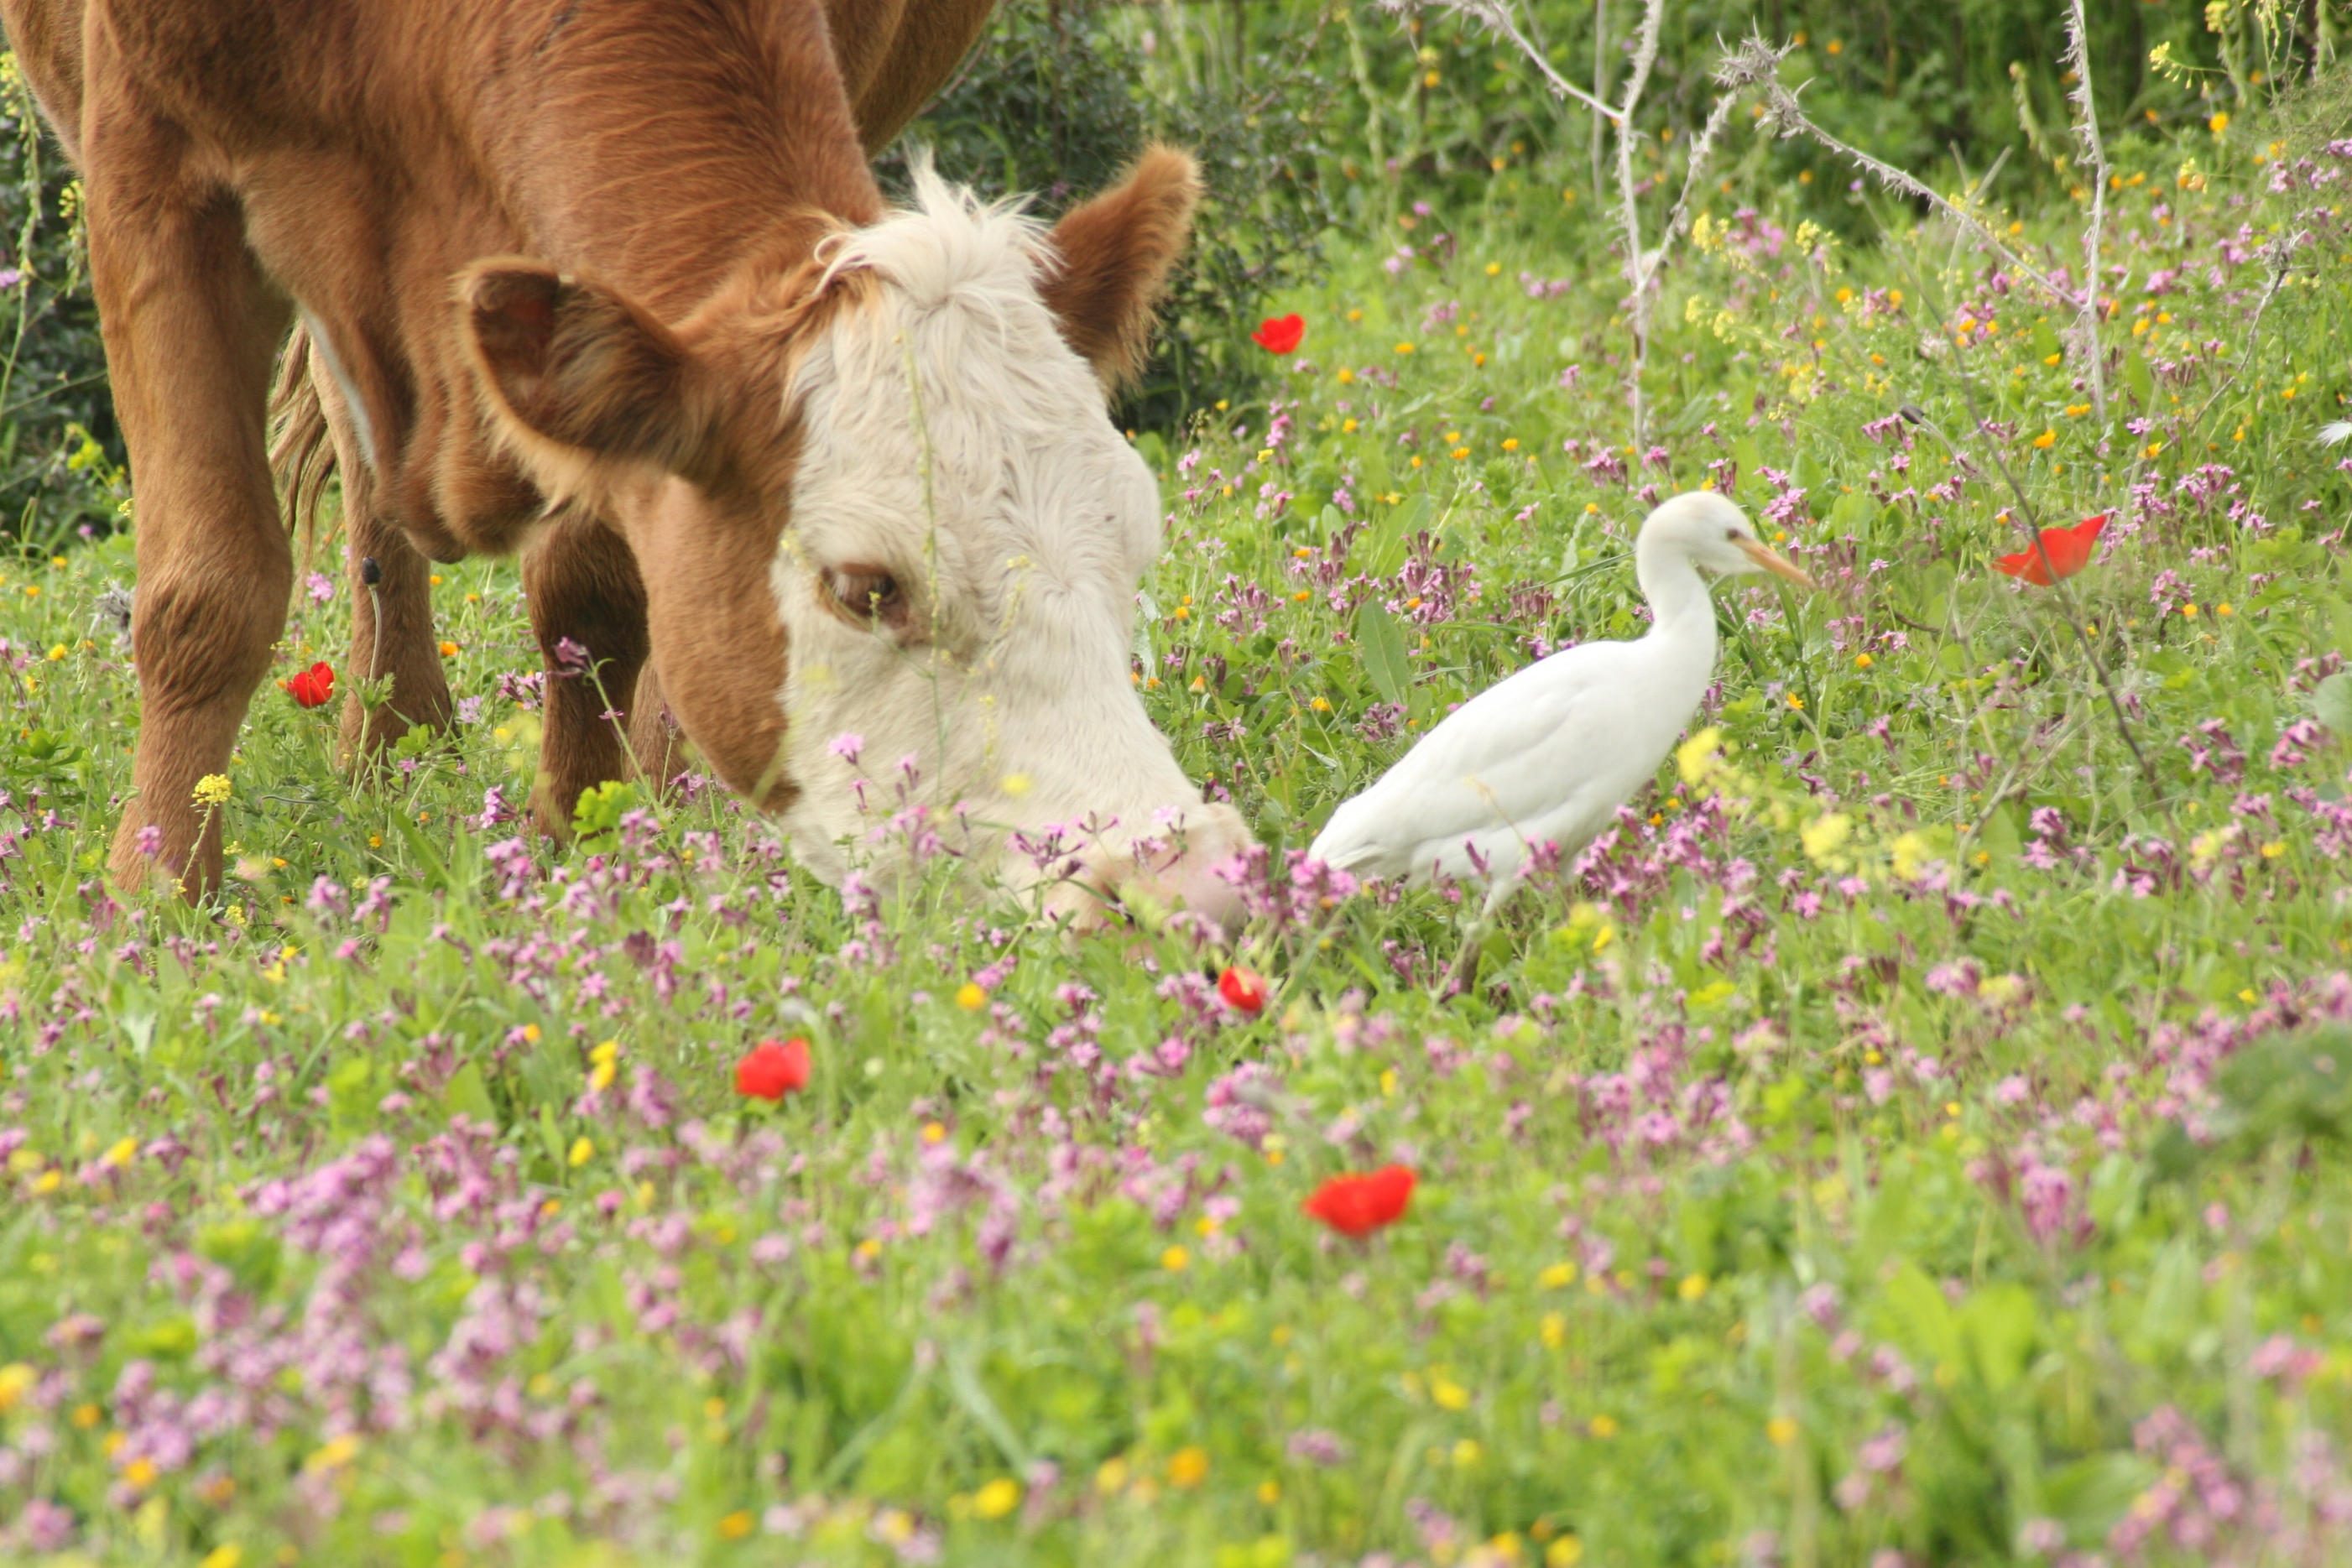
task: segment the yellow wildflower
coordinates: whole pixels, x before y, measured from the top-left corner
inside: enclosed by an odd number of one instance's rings
[[[20,1362],[0,1366],[0,1414],[5,1414],[20,1402],[38,1384],[38,1375],[29,1364]]]
[[[305,1469],[313,1472],[336,1469],[347,1465],[357,1457],[362,1444],[356,1436],[346,1434],[331,1439],[310,1455],[305,1462]]]

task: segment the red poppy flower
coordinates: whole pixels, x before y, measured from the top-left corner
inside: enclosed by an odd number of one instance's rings
[[[1303,317],[1296,313],[1283,317],[1265,319],[1252,334],[1253,341],[1275,355],[1286,355],[1296,350],[1303,340],[1307,327]]]
[[[2040,549],[2026,550],[2000,558],[1993,563],[1998,570],[2039,586],[2050,586],[2054,579],[2073,576],[2086,567],[2108,517],[2103,513],[2073,527],[2042,528],[2040,533]]]
[[[796,1037],[787,1040],[764,1040],[740,1059],[735,1067],[735,1087],[740,1095],[775,1102],[805,1087],[811,1072],[810,1049],[806,1039]]]
[[[1226,1005],[1239,1011],[1255,1016],[1263,1009],[1270,993],[1266,979],[1248,969],[1234,966],[1223,970],[1218,981],[1218,993]]]
[[[1410,1167],[1393,1165],[1370,1174],[1339,1176],[1328,1180],[1302,1205],[1306,1212],[1338,1232],[1358,1239],[1395,1222],[1404,1215],[1417,1177]]]
[[[301,708],[310,709],[322,706],[331,699],[334,674],[329,663],[321,661],[281,683],[281,687],[289,694]]]

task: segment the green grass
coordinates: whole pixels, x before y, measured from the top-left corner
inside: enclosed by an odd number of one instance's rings
[[[1442,997],[1466,909],[1447,894],[1270,901],[1240,948],[1278,988],[1256,1020],[1220,1009],[1190,946],[1136,933],[1069,940],[936,878],[855,911],[793,869],[774,833],[725,800],[593,801],[585,842],[558,855],[475,819],[528,790],[537,725],[498,685],[534,662],[509,566],[451,567],[436,592],[467,723],[356,786],[333,767],[331,718],[264,690],[231,773],[232,883],[205,909],[108,894],[100,870],[137,716],[131,674],[91,601],[131,573],[127,539],[8,568],[0,625],[13,655],[0,915],[0,1555],[168,1565],[712,1563],[1577,1563],[2346,1560],[2352,1425],[2346,756],[2336,655],[2352,638],[2341,535],[2352,490],[2315,435],[2347,394],[2352,266],[2332,186],[2271,195],[2248,142],[2199,191],[2153,164],[2117,195],[2115,402],[2103,426],[2059,365],[2053,322],[1932,232],[1807,256],[1747,221],[1670,271],[1648,386],[1658,459],[1630,453],[1611,265],[1590,231],[1506,198],[1346,246],[1278,382],[1284,438],[1263,406],[1223,410],[1193,444],[1147,434],[1173,518],[1143,618],[1145,701],[1186,762],[1286,851],[1455,703],[1553,644],[1639,632],[1626,546],[1643,500],[1717,476],[1822,580],[1819,595],[1729,585],[1712,738],[1673,762],[1585,873],[1540,879],[1484,938],[1475,986]],[[1407,1218],[1360,1244],[1324,1234],[1299,1208],[1319,1179],[1397,1160],[1422,1176]],[[2027,506],[2046,524],[2108,511],[2111,549],[2061,595],[1995,573]],[[730,1064],[754,1040],[809,1038],[810,1086],[774,1109],[736,1099]],[[348,606],[301,599],[280,674],[341,652]],[[2258,323],[2266,268],[2215,245],[2314,233]],[[2232,470],[2208,501],[2180,488],[2205,464]],[[2073,260],[2070,213],[2030,235]]]

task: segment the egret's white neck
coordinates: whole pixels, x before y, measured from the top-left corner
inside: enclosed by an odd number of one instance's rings
[[[1707,585],[1684,549],[1676,543],[1648,536],[1636,541],[1636,581],[1654,614],[1653,635],[1705,643],[1711,655],[1715,635],[1714,612]]]

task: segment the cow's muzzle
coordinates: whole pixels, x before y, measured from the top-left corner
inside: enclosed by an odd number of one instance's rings
[[[1256,841],[1239,814],[1229,805],[1196,805],[1186,808],[1181,821],[1140,834],[1106,833],[1076,850],[1046,895],[1044,908],[1049,917],[1069,916],[1074,929],[1093,930],[1133,923],[1157,925],[1181,911],[1206,921],[1225,937],[1237,934],[1246,916],[1235,885],[1219,871]]]

